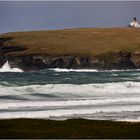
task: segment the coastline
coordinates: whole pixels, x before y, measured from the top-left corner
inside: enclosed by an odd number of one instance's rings
[[[95,138],[112,138],[110,139],[117,138],[140,138],[140,134],[139,132],[140,126],[140,122],[122,122],[104,121],[94,120],[76,119],[72,119],[61,121],[50,120],[40,119],[9,119],[7,120],[0,120],[0,138],[40,138],[38,139],[45,138]]]
[[[15,72],[15,68],[19,68],[18,71],[34,71],[46,69],[52,69],[58,71],[84,71],[112,70],[129,70],[140,69],[140,40],[139,36],[140,30],[127,28],[117,29],[118,28],[114,29],[66,29],[68,30],[50,31],[24,32],[18,33],[9,33],[0,35],[0,69],[5,63],[7,69]],[[22,118],[20,119],[7,119],[0,120],[0,138],[140,138],[140,134],[139,132],[140,126],[140,122],[126,122],[104,121],[97,120],[75,119],[71,119],[60,121],[40,119],[28,119]],[[128,83],[122,88],[130,90],[131,84]],[[132,85],[132,90],[136,88]],[[26,91],[27,87],[21,91]],[[33,88],[31,89],[34,91],[38,91]],[[46,88],[40,87],[44,90]],[[94,91],[94,88],[90,90]],[[59,88],[56,88],[56,92]],[[139,88],[138,90],[137,90],[139,95]],[[1,87],[4,89],[6,87]],[[12,117],[13,115],[11,111]]]
[[[88,69],[107,70],[120,69],[118,70],[127,69],[140,69],[140,41],[139,35],[140,31],[139,29],[123,28],[105,28],[107,29],[101,28],[98,29],[94,28],[85,29],[78,29],[54,30],[50,30],[27,32],[17,32],[2,34],[0,36],[0,68],[8,61],[12,69],[13,68],[19,68],[25,71],[36,71],[41,69],[54,68],[79,69]]]

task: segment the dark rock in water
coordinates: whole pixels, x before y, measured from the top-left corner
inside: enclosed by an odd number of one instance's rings
[[[109,53],[100,55],[95,57],[79,56],[58,56],[40,55],[34,55],[16,56],[18,57],[12,56],[8,56],[10,55],[4,56],[0,56],[0,66],[1,66],[8,60],[10,65],[12,68],[17,67],[22,69],[25,71],[34,71],[42,69],[51,68],[64,68],[71,69],[69,68],[76,69],[97,69],[102,70],[109,69],[107,70],[116,69],[133,69],[140,68],[140,59],[140,55],[139,53],[133,54],[132,54],[128,52],[120,52],[118,53]]]

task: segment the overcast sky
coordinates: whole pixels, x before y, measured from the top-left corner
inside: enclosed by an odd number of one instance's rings
[[[127,26],[133,17],[136,16],[140,21],[140,1],[134,2],[124,2],[120,1],[116,2],[104,1],[105,2],[98,1],[100,2],[92,1],[87,2],[81,1],[82,2],[71,1],[67,2],[65,1],[61,2],[55,1],[50,2],[48,1],[33,1],[27,1],[21,2],[17,1],[13,2],[0,1],[0,33],[19,31],[35,30],[52,29],[74,28],[95,27],[123,27]]]

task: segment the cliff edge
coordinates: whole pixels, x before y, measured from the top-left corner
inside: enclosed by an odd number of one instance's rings
[[[76,29],[54,30],[39,31],[23,32],[18,32],[2,34],[0,36],[0,68],[8,60],[12,68],[14,67],[18,67],[26,71],[43,69],[50,68],[72,68],[76,69],[80,68],[97,69],[105,70],[104,69],[140,69],[140,29],[136,28],[85,28],[83,29]]]

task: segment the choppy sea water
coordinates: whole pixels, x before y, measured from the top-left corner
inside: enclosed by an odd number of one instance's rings
[[[17,68],[11,69],[8,62],[0,69],[0,119],[19,118],[34,118],[55,119],[62,120],[70,118],[84,118],[98,120],[128,121],[140,121],[140,70],[108,71],[87,70],[83,70],[51,69],[43,70],[35,72],[24,72]]]

